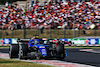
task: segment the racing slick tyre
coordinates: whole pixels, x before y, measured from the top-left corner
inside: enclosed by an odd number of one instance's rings
[[[65,58],[65,54],[64,45],[62,44],[57,44],[56,51],[58,56],[59,55],[60,55],[59,59],[64,59]]]
[[[9,56],[11,59],[14,58],[18,58],[19,49],[19,45],[17,44],[11,44],[9,48]]]
[[[56,50],[57,54],[61,54],[64,53],[64,45],[62,44],[57,44]]]
[[[28,51],[28,45],[26,44],[23,44],[19,45],[19,59],[28,59],[26,58]]]

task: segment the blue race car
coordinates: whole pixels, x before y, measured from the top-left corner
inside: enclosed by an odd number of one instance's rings
[[[14,58],[25,59],[39,59],[46,58],[44,59],[51,58],[64,59],[66,56],[67,58],[67,52],[64,48],[64,44],[60,41],[56,41],[54,44],[52,41],[48,40],[44,40],[35,38],[36,39],[30,38],[32,39],[20,39],[16,40],[18,41],[18,44],[11,44],[9,48],[9,54],[10,58]]]

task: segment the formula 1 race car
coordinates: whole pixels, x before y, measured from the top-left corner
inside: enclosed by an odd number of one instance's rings
[[[20,39],[16,40],[18,41],[18,44],[11,44],[9,48],[9,54],[10,58],[14,58],[25,59],[39,59],[46,58],[44,59],[51,58],[64,59],[66,56],[67,58],[67,52],[64,48],[64,44],[60,41],[59,40],[54,43],[49,40],[45,40],[34,38],[36,39],[32,38],[30,39]]]

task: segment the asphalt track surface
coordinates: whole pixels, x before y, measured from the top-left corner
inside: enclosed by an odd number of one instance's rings
[[[66,49],[68,54],[67,58],[64,59],[64,61],[69,62],[76,63],[89,65],[93,66],[100,67],[100,53],[87,52],[83,52],[79,51],[81,49]],[[8,48],[6,49],[7,48],[2,48],[1,50],[0,48],[0,52],[4,53],[8,53],[9,49]],[[99,50],[100,50],[100,49],[99,48]]]

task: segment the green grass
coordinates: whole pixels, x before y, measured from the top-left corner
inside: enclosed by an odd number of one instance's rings
[[[14,31],[11,31],[11,30],[2,30],[0,31],[0,36],[1,38],[24,38],[24,31],[23,30],[14,30]],[[34,35],[38,35],[38,32],[39,32],[39,36],[40,38],[50,38],[50,30],[49,29],[46,29],[43,31],[43,34],[41,34],[41,31],[39,30],[39,31],[37,29],[28,29],[26,30],[26,38],[30,38],[33,37]],[[51,38],[64,38],[64,30],[61,30],[61,29],[52,29],[52,31],[51,31]],[[80,30],[80,32],[78,30],[75,30],[75,37],[79,37],[79,36],[95,36],[95,30],[85,30],[86,31],[86,34],[83,34],[83,30]],[[73,38],[73,30],[67,30],[65,31],[65,38]],[[96,36],[100,36],[99,32],[100,33],[100,30],[96,30]],[[13,34],[12,33],[13,32]],[[13,35],[13,36],[12,36]]]
[[[46,65],[34,63],[24,62],[16,60],[8,59],[1,59],[0,57],[0,67],[54,67],[52,66]]]
[[[0,46],[0,48],[9,48],[9,46]]]

